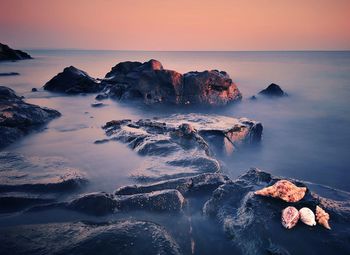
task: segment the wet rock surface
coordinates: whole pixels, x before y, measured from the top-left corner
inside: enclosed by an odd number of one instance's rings
[[[101,86],[99,82],[95,79],[91,77],[85,72],[73,66],[64,68],[63,72],[58,74],[49,81],[44,85],[44,89],[53,92],[58,92],[70,94],[89,93],[95,93],[101,91]]]
[[[149,105],[162,103],[166,103],[182,105],[188,104],[203,105],[212,105],[214,106],[223,105],[240,100],[242,96],[237,87],[226,72],[215,70],[200,72],[190,72],[183,74],[170,70],[164,69],[162,65],[159,61],[151,59],[150,61],[144,63],[138,62],[122,62],[113,67],[106,75],[102,82],[105,88],[103,93],[99,95],[97,99],[102,99],[108,96],[115,99],[124,100],[138,99]]]
[[[350,250],[349,240],[350,220],[350,195],[345,192],[335,190],[331,190],[333,195],[339,193],[339,201],[321,197],[312,192],[308,189],[307,193],[303,199],[295,203],[288,203],[274,198],[262,197],[254,194],[254,191],[273,184],[281,179],[273,176],[268,173],[260,171],[256,169],[252,169],[234,181],[227,182],[214,191],[211,199],[207,201],[203,209],[205,215],[214,217],[222,227],[235,246],[238,246],[243,254],[303,254],[307,253],[324,254],[330,254],[336,251],[340,254],[347,254]],[[301,223],[296,225],[292,230],[286,230],[281,223],[281,213],[284,208],[291,205],[299,209],[303,207],[307,207],[314,211],[317,205],[321,206],[330,214],[331,222],[334,227],[330,231],[319,225],[311,227]],[[298,186],[305,186],[305,184],[294,180],[289,180]],[[330,192],[330,188],[322,187],[327,191],[324,193]]]
[[[0,61],[9,60],[17,60],[32,59],[32,57],[27,53],[20,50],[15,50],[11,48],[7,45],[0,43]]]
[[[280,86],[274,83],[273,83],[268,86],[268,87],[263,90],[259,92],[259,95],[263,95],[269,97],[280,97],[287,96],[287,93],[286,93],[282,90]]]
[[[82,187],[87,183],[87,179],[81,171],[72,168],[68,168],[62,158],[48,157],[27,157],[20,154],[7,152],[0,152],[0,211],[3,212],[17,211],[34,205],[50,203],[58,200],[62,195],[67,194]]]
[[[172,254],[174,255],[181,254],[180,248],[176,242],[167,232],[164,228],[151,222],[131,220],[124,220],[110,223],[101,223],[97,224],[91,223],[65,223],[34,225],[22,226],[0,229],[0,254],[6,255],[29,254],[37,255],[44,254],[123,254]]]
[[[146,119],[142,119],[138,121],[126,120],[109,121],[104,127],[107,135],[112,140],[116,140],[126,143],[134,150],[141,155],[147,156],[142,169],[138,169],[133,175],[137,178],[161,178],[165,176],[180,177],[180,175],[194,175],[199,172],[216,172],[220,170],[220,164],[214,157],[216,152],[223,152],[229,155],[242,145],[247,144],[253,144],[260,141],[262,134],[262,127],[261,123],[249,120],[244,118],[238,119],[220,116],[210,116],[198,114],[190,114],[186,115],[173,115],[167,118]]]
[[[208,193],[212,191],[229,180],[228,177],[220,173],[204,173],[206,174],[194,175],[196,176],[178,178],[162,181],[146,185],[134,185],[124,186],[119,188],[115,191],[115,195],[129,195],[162,190],[167,189],[175,189],[182,193],[181,194],[185,196],[193,194],[204,193]]]
[[[4,86],[0,86],[0,148],[4,147],[12,143],[31,131],[40,127],[48,122],[54,118],[60,116],[59,112],[55,110],[38,106],[24,102],[19,96],[17,96],[13,90]]]

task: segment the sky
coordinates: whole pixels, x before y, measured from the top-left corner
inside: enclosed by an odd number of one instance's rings
[[[350,50],[350,0],[62,0],[58,1],[50,0],[0,0],[0,41],[16,48],[31,49],[40,48],[73,49],[132,50],[288,50]]]

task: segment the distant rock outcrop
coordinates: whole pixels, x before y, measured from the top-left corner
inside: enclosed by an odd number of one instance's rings
[[[20,138],[30,131],[46,123],[52,119],[61,116],[59,112],[55,110],[34,105],[26,103],[18,96],[17,96],[13,90],[4,86],[0,86],[0,148],[8,145]]]
[[[70,94],[89,93],[94,93],[99,92],[101,88],[99,82],[95,79],[91,77],[85,72],[80,70],[73,66],[64,68],[63,72],[58,74],[49,81],[44,85],[44,89],[50,91],[54,92],[58,92]]]
[[[261,95],[272,97],[278,97],[287,96],[287,94],[283,91],[279,85],[273,83],[268,86],[268,87],[258,93]]]
[[[106,75],[102,82],[105,88],[104,92],[98,97],[102,99],[107,96],[121,100],[140,99],[146,104],[168,103],[182,105],[188,104],[203,105],[225,105],[231,102],[240,100],[242,96],[237,87],[232,81],[226,72],[216,70],[200,72],[190,72],[183,74],[170,70],[164,69],[160,62],[153,59],[145,63],[137,62],[121,62],[111,69]]]
[[[5,60],[17,60],[32,59],[32,57],[27,53],[20,50],[15,50],[11,48],[7,45],[0,43],[0,61]]]

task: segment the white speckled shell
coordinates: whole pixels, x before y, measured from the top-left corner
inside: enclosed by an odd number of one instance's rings
[[[311,209],[307,208],[308,207],[304,207],[299,210],[299,212],[301,221],[307,225],[311,226],[315,226],[316,225],[315,216]]]
[[[299,212],[296,208],[292,206],[287,206],[282,212],[282,216],[281,218],[282,224],[285,228],[290,229],[294,227],[297,223],[299,219]]]

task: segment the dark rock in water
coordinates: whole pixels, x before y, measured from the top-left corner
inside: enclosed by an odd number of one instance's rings
[[[30,131],[35,129],[41,126],[54,118],[60,116],[59,112],[55,110],[34,105],[26,103],[18,96],[15,93],[12,89],[0,85],[0,148],[8,145],[19,139]]]
[[[97,108],[102,107],[107,105],[100,102],[95,102],[97,103],[92,103],[91,106]]]
[[[103,192],[97,192],[95,193],[85,194],[76,199],[75,199],[67,204],[66,208],[75,210],[80,211],[84,213],[96,215],[104,215],[112,213],[116,210],[117,204],[117,203],[113,195]]]
[[[115,191],[115,195],[129,195],[150,192],[158,191],[166,189],[175,189],[182,193],[185,196],[190,194],[203,192],[207,193],[212,191],[229,180],[228,177],[219,173],[207,173],[188,177],[177,178],[163,181],[146,185],[136,185],[124,186],[120,188]]]
[[[172,189],[166,189],[164,190],[156,191],[149,193],[145,193],[132,195],[120,196],[116,196],[118,210],[124,211],[127,210],[143,210],[163,212],[178,212],[182,210],[185,201],[183,196],[178,190]]]
[[[102,94],[99,94],[94,98],[99,101],[106,99],[108,99],[109,95],[105,93],[100,93]]]
[[[20,154],[7,152],[0,152],[0,202],[0,212],[21,210],[32,205],[47,203],[55,201],[61,194],[73,191],[80,188],[86,184],[87,180],[82,172],[76,169],[67,168],[63,159],[54,157],[26,157]]]
[[[95,93],[101,91],[101,86],[99,82],[95,79],[91,77],[85,72],[74,67],[75,66],[71,66],[65,68],[62,72],[58,74],[49,81],[44,85],[44,89],[49,91],[56,92],[60,92],[69,94],[90,93]]]
[[[33,193],[21,192],[14,192],[4,193],[0,192],[0,213],[9,213],[23,210],[24,209],[37,205],[44,204],[48,204],[52,203],[56,201],[56,197],[52,195],[32,194]]]
[[[58,254],[74,254],[78,255],[97,254],[103,255],[112,254],[126,255],[133,254],[166,254],[177,255],[182,254],[179,246],[163,227],[151,222],[128,220],[124,220],[111,223],[62,223],[33,225],[10,227],[0,229],[0,254],[5,255],[17,255],[22,254],[35,255]]]
[[[37,88],[32,88],[31,91],[33,92],[37,92],[38,91]]]
[[[253,95],[253,96],[250,97],[250,100],[256,100],[257,98],[257,97]]]
[[[260,141],[262,133],[262,124],[244,118],[240,119],[220,116],[193,114],[186,115],[173,115],[167,118],[147,119],[142,119],[136,122],[129,120],[112,121],[107,123],[104,128],[108,136],[113,140],[117,140],[126,143],[134,150],[140,154],[149,156],[143,165],[144,169],[138,169],[137,175],[144,174],[150,178],[150,174],[158,173],[158,177],[165,175],[192,173],[193,176],[199,172],[217,172],[220,168],[219,162],[212,156],[217,152],[223,152],[229,155],[240,146],[244,144],[253,144]]]
[[[279,85],[272,83],[265,89],[259,92],[260,95],[268,96],[273,97],[280,97],[288,95],[281,89]]]
[[[66,208],[79,211],[87,214],[98,215],[104,215],[120,211],[126,211],[141,210],[163,212],[180,212],[184,204],[184,199],[179,191],[172,189],[164,189],[164,190],[147,193],[143,193],[132,195],[115,196],[112,194],[101,192],[85,194],[65,205]]]
[[[21,75],[19,73],[15,72],[9,72],[7,73],[0,73],[0,76],[14,76]]]
[[[240,248],[243,254],[289,254],[332,254],[336,249],[339,254],[348,254],[350,251],[350,246],[348,241],[350,237],[350,195],[347,193],[341,194],[348,197],[343,201],[337,201],[330,199],[323,198],[308,190],[304,198],[298,202],[291,205],[299,209],[306,206],[315,212],[316,205],[319,205],[329,213],[332,230],[330,231],[319,225],[312,227],[300,223],[291,230],[286,230],[281,224],[281,213],[283,209],[291,204],[277,199],[254,195],[254,191],[273,184],[281,179],[256,169],[252,169],[234,181],[227,182],[214,191],[210,200],[206,202],[203,210],[205,214],[216,218],[230,238],[234,244]],[[305,186],[303,183],[293,180],[289,180],[299,186]],[[335,195],[337,191],[332,189],[331,193]],[[325,188],[330,192],[329,188]]]
[[[0,61],[5,60],[17,60],[32,59],[32,57],[28,54],[24,52],[19,50],[15,50],[11,48],[7,45],[0,43]]]
[[[237,87],[232,81],[226,72],[220,72],[216,70],[200,72],[190,72],[183,75],[175,71],[164,69],[160,62],[153,59],[145,63],[137,62],[122,62],[118,64],[108,73],[102,81],[105,87],[103,95],[107,95],[112,98],[123,100],[138,99],[149,105],[161,103],[166,103],[183,105],[188,104],[211,105],[215,106],[228,104],[228,103],[240,100],[242,96]]]

